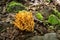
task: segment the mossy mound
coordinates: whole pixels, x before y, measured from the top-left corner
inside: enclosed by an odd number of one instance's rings
[[[8,2],[6,9],[7,12],[17,12],[23,10],[25,10],[25,6],[24,6],[20,3],[18,3],[14,1],[13,1],[9,3]]]
[[[59,23],[58,17],[56,17],[56,16],[52,14],[52,15],[49,16],[48,21],[50,24],[55,25]]]

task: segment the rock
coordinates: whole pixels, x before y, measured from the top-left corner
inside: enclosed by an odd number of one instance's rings
[[[56,33],[48,33],[44,35],[44,40],[58,40],[56,36]]]
[[[35,36],[31,37],[25,40],[43,40],[43,36]]]
[[[60,30],[57,30],[57,34],[56,32],[57,35],[57,38],[60,40]]]

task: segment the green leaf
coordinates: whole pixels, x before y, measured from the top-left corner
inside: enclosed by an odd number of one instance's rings
[[[43,20],[43,17],[41,13],[37,13],[36,15],[37,19],[42,20]]]
[[[54,15],[53,14],[49,16],[48,21],[50,24],[55,25],[59,23],[58,18]]]

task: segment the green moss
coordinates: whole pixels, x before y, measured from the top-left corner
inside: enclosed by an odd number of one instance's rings
[[[59,23],[58,17],[56,17],[56,16],[52,14],[52,15],[49,16],[48,21],[50,24],[55,25]]]
[[[18,3],[14,1],[13,1],[9,3],[8,2],[6,9],[7,12],[17,12],[21,10],[25,10],[25,6],[24,6],[20,3]]]
[[[43,17],[41,13],[37,13],[36,15],[37,19],[42,20],[43,20]]]
[[[60,18],[59,20],[59,26],[60,24]]]
[[[59,19],[60,17],[60,12],[58,10],[54,9],[53,9],[52,13],[55,14]]]

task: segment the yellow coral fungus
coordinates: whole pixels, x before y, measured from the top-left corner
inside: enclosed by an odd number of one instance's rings
[[[15,16],[15,18],[14,25],[20,29],[20,30],[33,31],[34,31],[34,20],[31,12],[23,11],[18,12]]]

